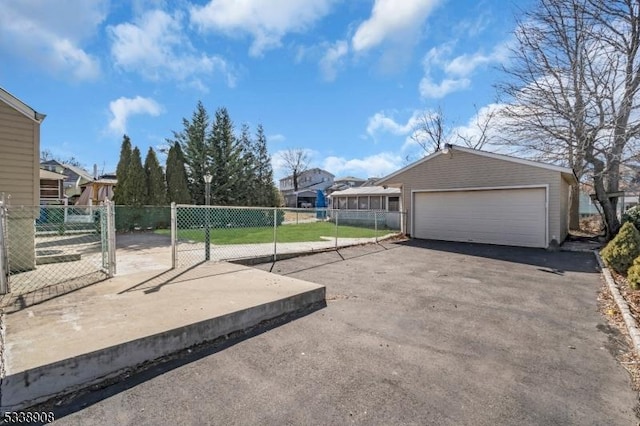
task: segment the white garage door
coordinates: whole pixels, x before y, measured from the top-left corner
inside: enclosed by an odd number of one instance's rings
[[[414,217],[413,231],[415,238],[482,243],[531,247],[545,247],[546,219],[546,188],[528,188],[526,189],[512,189],[438,192],[415,192],[413,205]]]

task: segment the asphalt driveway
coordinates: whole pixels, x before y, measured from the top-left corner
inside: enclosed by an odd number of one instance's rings
[[[94,393],[58,410],[59,424],[347,424],[533,424],[634,425],[637,396],[631,390],[627,374],[611,355],[619,350],[620,337],[608,327],[596,308],[596,293],[602,284],[592,255],[478,245],[411,241],[404,244],[371,245],[277,262],[274,272],[327,285],[328,307],[219,350],[211,350],[134,377],[129,381]]]

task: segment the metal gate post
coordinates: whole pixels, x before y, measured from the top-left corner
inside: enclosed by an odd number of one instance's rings
[[[273,262],[275,263],[276,262],[277,252],[277,213],[278,209],[276,206],[274,209],[274,214],[273,218],[274,222],[273,235],[274,242],[273,257]]]
[[[0,202],[0,294],[6,294],[9,292],[8,285],[9,274],[8,267],[8,258],[7,254],[8,252],[6,242],[4,237],[5,233],[6,215],[5,208],[2,202]]]
[[[172,201],[171,206],[171,262],[172,260],[171,268],[174,269],[176,268],[177,258],[177,210],[176,203]]]
[[[375,238],[375,242],[378,243],[378,230],[377,213],[379,212],[375,211],[374,212],[374,220]]]
[[[338,230],[339,210],[334,210],[336,214],[335,217],[335,248],[337,251],[338,247]]]
[[[115,213],[114,204],[110,200],[106,200],[105,205],[106,212],[107,218],[107,231],[108,253],[108,276],[113,277],[116,273],[116,246],[115,223]]]

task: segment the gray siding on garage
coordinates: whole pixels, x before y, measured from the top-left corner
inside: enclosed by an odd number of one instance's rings
[[[539,185],[549,185],[549,216],[548,241],[554,239],[561,241],[566,235],[566,224],[560,223],[566,220],[566,215],[561,215],[563,193],[564,189],[563,179],[560,172],[530,165],[461,151],[454,148],[449,154],[442,153],[388,178],[383,178],[379,183],[390,186],[402,186],[403,209],[407,212],[407,221],[406,232],[411,233],[411,193],[415,190],[451,189],[470,188],[524,186]]]
[[[559,175],[560,181],[560,242],[565,239],[569,232],[568,226],[569,222],[569,211],[570,201],[569,203],[571,189],[569,184]]]

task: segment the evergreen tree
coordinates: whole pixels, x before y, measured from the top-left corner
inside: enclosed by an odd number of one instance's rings
[[[259,205],[258,201],[260,196],[258,192],[259,187],[258,182],[256,158],[254,154],[255,147],[251,138],[250,129],[247,124],[243,124],[238,142],[241,153],[241,184],[237,187],[238,201],[239,205],[246,205],[250,206]]]
[[[178,204],[187,204],[191,203],[191,195],[189,191],[187,173],[185,167],[185,161],[180,144],[176,141],[169,150],[167,158],[166,167],[167,198],[169,202],[174,202]]]
[[[127,182],[125,196],[127,205],[139,206],[144,205],[146,196],[145,176],[145,172],[143,167],[139,148],[135,147],[132,152],[127,170],[126,177]]]
[[[209,116],[201,101],[199,101],[190,121],[183,117],[183,131],[179,132],[174,132],[174,139],[168,141],[171,143],[178,142],[183,150],[184,157],[188,180],[188,186],[192,199],[191,201],[196,204],[204,204],[205,198],[204,194],[205,190],[204,176],[210,168],[211,164],[210,147],[208,146],[209,136],[209,127],[210,121]]]
[[[122,142],[119,160],[116,171],[117,184],[114,190],[114,195],[113,200],[115,204],[122,205],[128,204],[126,197],[128,181],[127,176],[127,170],[131,158],[132,150],[130,138],[125,134]]]
[[[163,171],[158,161],[157,157],[153,148],[149,147],[145,161],[144,167],[145,177],[145,188],[146,190],[145,205],[158,206],[166,204],[166,191],[164,175]]]
[[[238,192],[244,183],[242,180],[242,151],[234,134],[233,125],[226,108],[219,108],[216,112],[213,126],[208,145],[210,148],[212,166],[209,170],[213,177],[211,188],[211,198],[212,204],[225,205],[235,205],[238,201]]]
[[[255,168],[255,173],[257,184],[256,194],[259,196],[255,204],[262,206],[279,206],[278,191],[274,184],[273,177],[273,171],[271,161],[267,147],[267,140],[261,123],[257,128],[256,135],[256,140],[254,148]]]

